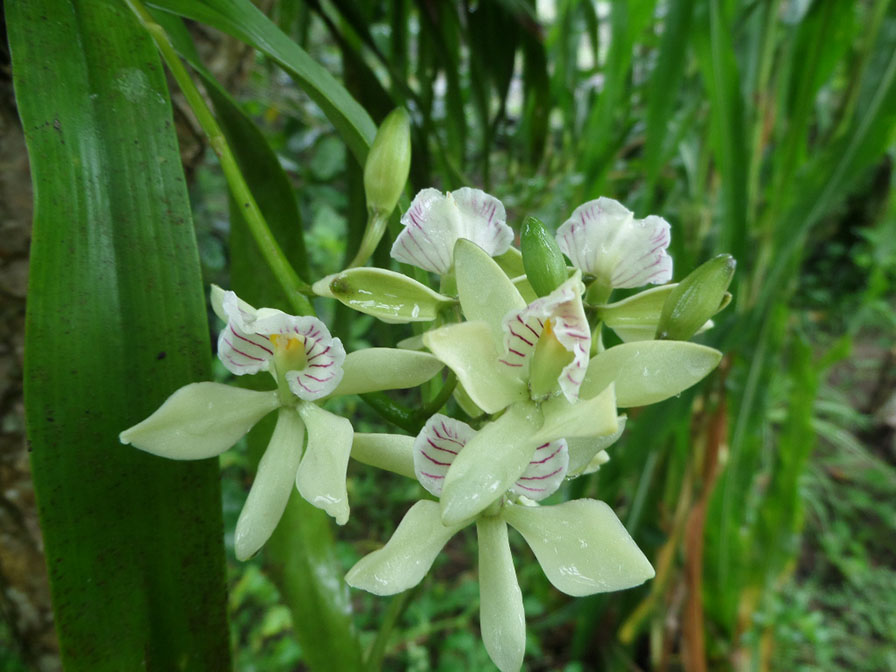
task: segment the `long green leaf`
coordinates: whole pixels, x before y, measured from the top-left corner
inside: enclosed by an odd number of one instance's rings
[[[63,661],[66,670],[228,670],[230,662],[225,606],[226,590],[217,461],[173,463],[119,444],[117,433],[147,416],[179,386],[209,376],[209,349],[198,258],[164,76],[151,42],[124,7],[112,2],[35,0],[8,4],[6,8],[18,104],[26,134],[35,189],[35,215],[27,321],[25,374],[27,426],[32,448],[32,463]]]
[[[287,71],[324,112],[338,131],[362,166],[376,129],[368,114],[329,73],[286,35],[258,9],[247,0],[152,0],[148,5],[208,24],[245,42],[271,58]]]

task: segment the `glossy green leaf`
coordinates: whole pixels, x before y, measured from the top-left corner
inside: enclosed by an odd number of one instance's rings
[[[54,602],[54,616],[65,669],[75,671],[158,669],[225,670],[230,668],[219,483],[217,461],[176,462],[151,456],[118,442],[118,433],[146,417],[180,386],[209,377],[209,345],[197,252],[164,75],[152,43],[125,7],[117,2],[35,2],[7,4],[6,11],[18,104],[28,144],[36,201],[27,323],[25,372],[27,420],[33,471]]]

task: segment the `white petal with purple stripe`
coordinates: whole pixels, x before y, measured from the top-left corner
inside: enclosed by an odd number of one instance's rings
[[[569,352],[573,353],[573,359],[562,371],[559,381],[560,388],[568,400],[573,401],[578,398],[578,392],[587,369],[591,339],[591,335],[581,298],[584,288],[578,272],[547,296],[537,299],[522,310],[508,315],[504,321],[504,353],[499,361],[519,376],[527,377],[535,347],[545,328],[545,324],[550,320],[553,333],[559,343]]]
[[[480,190],[465,187],[456,191],[443,194],[437,190],[430,188],[420,191],[401,220],[404,227],[392,247],[391,254],[394,259],[440,274],[448,273],[453,265],[454,245],[459,238],[470,239],[492,256],[506,252],[513,238],[513,232],[505,222],[506,216],[503,204],[499,200]]]
[[[642,220],[635,220],[632,213],[615,200],[602,197],[580,205],[557,231],[558,245],[577,268],[597,276],[600,282],[612,287],[633,288],[648,284],[664,284],[672,279],[672,260],[666,251],[670,241],[670,228],[668,222],[657,216],[649,216]]]
[[[441,414],[436,414],[429,419],[414,442],[414,469],[418,480],[426,490],[437,497],[441,495],[445,475],[460,450],[476,432],[465,423]]]
[[[509,490],[515,494],[525,496],[532,500],[539,501],[554,493],[561,485],[567,473],[569,462],[569,455],[567,442],[563,439],[542,444],[537,447],[534,456],[523,474]]]

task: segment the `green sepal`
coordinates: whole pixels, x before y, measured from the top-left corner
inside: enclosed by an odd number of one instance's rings
[[[324,278],[315,283],[312,288],[317,295],[335,299],[353,309],[391,323],[402,323],[434,320],[442,308],[455,303],[454,299],[435,292],[421,283],[402,274],[379,268],[353,268]]]
[[[428,353],[388,348],[369,348],[348,354],[343,364],[343,378],[330,396],[337,396],[351,394],[361,394],[376,391],[411,388],[420,385],[434,377],[445,365],[434,356]]]
[[[362,589],[377,595],[392,595],[411,588],[419,583],[429,570],[435,558],[447,542],[464,525],[448,526],[442,525],[438,503],[428,500],[422,500],[414,504],[404,517],[390,539],[384,547],[365,556],[354,565],[345,576],[346,582],[353,587]]]
[[[279,406],[276,390],[266,392],[247,390],[218,383],[204,382],[189,384],[176,390],[151,416],[119,434],[120,441],[150,453],[171,459],[186,460],[204,459],[218,455],[232,446],[254,426],[260,419]]]
[[[536,556],[549,581],[560,591],[573,596],[581,596],[624,589],[639,585],[655,575],[653,568],[611,508],[603,502],[590,499],[580,499],[553,506],[535,507],[508,505],[502,511],[503,518],[522,534]]]
[[[495,343],[502,344],[504,339],[503,318],[512,311],[518,311],[524,308],[526,304],[519,292],[497,263],[484,250],[474,243],[465,239],[458,239],[454,249],[455,269],[459,300],[465,317],[469,321],[485,321],[491,329]]]
[[[279,522],[284,511],[295,483],[295,476],[301,459],[304,437],[304,424],[294,408],[280,408],[276,425],[268,445],[261,459],[247,499],[242,509],[235,528],[234,539],[235,554],[238,560],[246,560],[256,553],[270,537]]]
[[[631,342],[654,339],[660,319],[664,305],[671,292],[676,288],[678,284],[669,284],[648,289],[620,301],[598,306],[597,311],[598,319],[611,329],[625,342]]]
[[[604,389],[610,382],[615,382],[616,405],[623,408],[653,404],[678,394],[701,380],[718,365],[722,355],[719,351],[705,346],[683,341],[641,341],[634,343],[626,343],[612,347],[591,359],[585,378],[580,390],[580,395],[586,398]]]
[[[676,286],[665,301],[656,331],[656,339],[687,340],[692,336],[714,315],[730,302],[730,295],[726,292],[735,271],[736,262],[731,255],[721,254],[706,262],[692,272]]]
[[[526,631],[523,599],[516,575],[508,537],[507,525],[500,517],[484,516],[477,521],[477,537],[479,553],[480,627],[482,639],[490,658],[502,672],[516,672],[521,668],[525,652]]]
[[[355,433],[351,448],[351,457],[357,461],[377,468],[387,470],[416,480],[413,451],[414,437],[395,434],[376,434]]]

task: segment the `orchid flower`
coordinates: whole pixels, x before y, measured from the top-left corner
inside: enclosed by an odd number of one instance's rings
[[[508,524],[523,535],[552,585],[566,594],[580,596],[625,589],[638,585],[654,576],[654,569],[608,505],[597,500],[585,499],[544,507],[536,504],[557,490],[568,472],[569,456],[566,440],[560,439],[540,443],[520,476],[484,511],[475,518],[479,547],[480,623],[483,640],[490,657],[501,671],[518,670],[523,662],[525,647],[525,620],[522,597],[515,573],[507,529]],[[444,526],[437,503],[424,499],[411,507],[386,545],[361,559],[345,576],[350,585],[380,595],[391,595],[411,588],[421,581],[446,542],[470,521]],[[439,498],[452,465],[481,434],[494,434],[492,422],[478,433],[465,423],[439,414],[432,416],[413,442],[414,473],[425,489]]]
[[[443,522],[450,526],[476,516],[500,496],[522,474],[539,444],[561,438],[568,440],[573,475],[587,469],[596,455],[620,435],[624,418],[617,417],[616,408],[654,403],[678,393],[697,382],[717,365],[721,354],[710,348],[686,342],[656,341],[617,345],[589,359],[590,333],[581,300],[584,287],[577,273],[548,295],[527,304],[516,288],[490,256],[470,241],[459,240],[455,252],[456,276],[460,304],[467,321],[425,332],[422,343],[457,375],[458,381],[472,402],[488,414],[504,413],[473,439],[446,475],[441,503]]]
[[[584,203],[575,209],[571,216],[557,231],[557,240],[560,248],[576,268],[595,277],[600,285],[609,288],[633,288],[648,284],[664,284],[672,279],[672,258],[665,252],[670,242],[670,226],[663,218],[652,215],[640,220],[634,219],[633,213],[615,200],[603,197]]]
[[[246,390],[212,382],[194,383],[177,390],[152,416],[121,433],[120,440],[148,452],[173,459],[202,459],[216,456],[233,445],[270,411],[278,410],[277,423],[237,523],[235,538],[236,556],[242,560],[256,553],[272,534],[286,506],[293,484],[305,499],[344,524],[350,515],[345,480],[353,433],[350,422],[319,407],[316,403],[334,396],[416,386],[434,376],[443,365],[434,357],[425,353],[377,348],[346,354],[340,339],[332,337],[325,325],[315,317],[289,315],[271,308],[256,309],[237,297],[236,293],[212,286],[212,305],[218,317],[227,322],[218,339],[218,355],[225,367],[237,376],[269,371],[278,389],[267,391]]]
[[[498,199],[478,189],[464,187],[453,192],[443,193],[431,188],[424,189],[417,194],[401,220],[404,228],[396,239],[390,254],[395,259],[441,275],[448,274],[453,265],[453,254],[457,240],[466,239],[475,243],[491,256],[500,255],[507,251],[514,237],[513,231],[505,222],[505,208]]]

